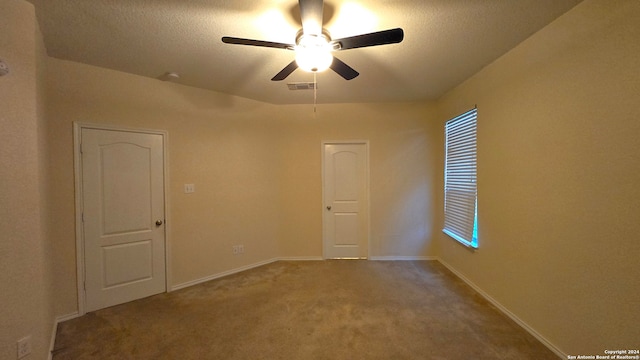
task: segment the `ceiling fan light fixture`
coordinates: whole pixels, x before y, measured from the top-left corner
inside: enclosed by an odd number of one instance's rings
[[[298,32],[295,39],[295,44],[223,36],[221,42],[231,44],[264,47],[295,51],[297,57],[273,77],[271,81],[282,81],[299,68],[304,71],[316,73],[329,68],[347,81],[356,78],[360,73],[331,54],[336,51],[400,43],[404,37],[404,29],[398,28],[373,32],[333,40],[327,30],[322,27],[324,0],[299,0],[300,16],[302,27]]]
[[[298,40],[295,48],[296,56],[296,62],[301,69],[308,72],[321,72],[328,69],[331,65],[333,61],[333,57],[331,53],[333,49],[329,42],[327,37],[323,35],[301,35]]]

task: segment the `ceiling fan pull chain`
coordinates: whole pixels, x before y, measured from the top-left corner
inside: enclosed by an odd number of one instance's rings
[[[316,110],[317,98],[317,72],[312,73],[314,74],[314,115],[315,115],[317,108]]]

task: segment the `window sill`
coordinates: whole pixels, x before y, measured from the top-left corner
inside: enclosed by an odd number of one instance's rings
[[[466,240],[459,236],[445,229],[441,230],[447,235],[466,247],[475,250],[479,249],[478,248],[477,239],[475,242],[471,242]]]

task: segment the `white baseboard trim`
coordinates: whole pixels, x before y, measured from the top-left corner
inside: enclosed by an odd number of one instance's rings
[[[438,260],[438,258],[434,256],[370,256],[369,259],[375,261],[415,261],[434,260]]]
[[[234,274],[268,264],[279,261],[316,261],[323,260],[323,258],[318,256],[305,256],[301,257],[280,257],[274,258],[226,271],[190,281],[175,285],[171,287],[170,291],[178,290],[199,284],[205,282]]]
[[[59,324],[65,321],[70,320],[76,318],[80,316],[78,312],[74,312],[66,315],[62,315],[55,318],[53,325],[53,328],[51,334],[49,350],[48,355],[48,360],[52,360],[53,356],[53,352],[55,347],[55,341],[57,333],[57,328]]]
[[[477,292],[483,297],[497,308],[504,314],[515,322],[526,331],[538,340],[550,350],[563,359],[568,359],[567,354],[563,353],[560,349],[545,338],[539,333],[497,301],[490,296],[465,276],[440,258],[435,259],[443,265]]]
[[[244,271],[261,266],[269,264],[275,262],[279,260],[279,257],[270,259],[255,263],[244,266],[226,271],[201,278],[179,284],[175,285],[171,287],[170,291],[175,291],[202,283],[212,280]]]
[[[76,310],[76,312],[56,317],[56,324],[58,324],[72,319],[76,318],[80,316],[78,312]]]
[[[53,328],[51,334],[49,350],[47,360],[52,360],[53,356],[53,352],[55,344],[55,339],[56,339],[58,323],[57,318],[53,323]]]
[[[323,257],[319,256],[304,256],[300,257],[281,257],[277,258],[277,261],[320,261],[324,260]]]

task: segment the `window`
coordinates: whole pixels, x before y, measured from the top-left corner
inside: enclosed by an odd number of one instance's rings
[[[465,245],[474,248],[478,248],[477,230],[476,143],[477,109],[475,108],[448,121],[445,125],[446,140],[445,145],[445,216],[443,232]]]

